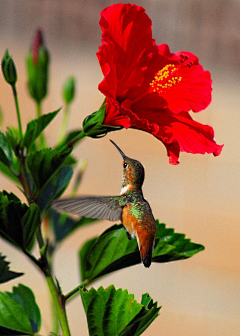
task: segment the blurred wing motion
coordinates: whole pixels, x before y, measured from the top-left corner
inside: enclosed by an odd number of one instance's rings
[[[75,214],[89,218],[110,220],[111,221],[122,220],[122,207],[119,203],[119,196],[104,196],[100,197],[90,196],[88,197],[84,197],[68,198],[56,200],[52,203],[53,207],[63,212]]]

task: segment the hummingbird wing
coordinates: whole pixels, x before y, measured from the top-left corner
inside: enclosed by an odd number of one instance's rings
[[[68,198],[56,200],[52,203],[53,207],[63,212],[75,214],[89,218],[110,220],[111,221],[122,220],[122,207],[125,205],[120,205],[119,200],[119,196],[102,196],[98,197],[92,196],[88,196],[86,197],[82,197]]]

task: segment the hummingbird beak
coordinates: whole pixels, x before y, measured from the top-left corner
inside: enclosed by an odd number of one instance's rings
[[[110,141],[117,149],[120,153],[123,158],[123,160],[126,156],[118,146],[111,140]]]

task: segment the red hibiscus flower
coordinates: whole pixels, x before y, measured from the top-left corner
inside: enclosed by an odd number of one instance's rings
[[[191,118],[189,111],[198,112],[206,108],[211,101],[211,80],[209,71],[204,71],[196,56],[188,52],[171,53],[167,44],[157,45],[152,38],[151,21],[142,7],[129,4],[117,4],[108,7],[101,12],[100,24],[102,31],[102,44],[97,55],[105,78],[99,85],[99,89],[106,97],[106,113],[103,125],[129,127],[145,131],[152,134],[166,146],[170,164],[178,164],[178,160],[180,151],[191,153],[212,153],[216,156],[220,154],[222,147],[215,143],[213,129],[209,126],[200,124]]]

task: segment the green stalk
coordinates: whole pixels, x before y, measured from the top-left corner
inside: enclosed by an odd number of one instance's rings
[[[16,108],[17,116],[18,121],[19,129],[20,138],[22,138],[23,134],[22,129],[21,119],[19,106],[17,93],[16,88],[15,84],[14,86],[13,84],[12,87],[14,98]]]
[[[85,131],[81,131],[81,133],[68,142],[66,145],[67,148],[73,147],[74,144],[86,136],[87,135],[83,132]]]
[[[44,149],[42,148],[46,147],[45,140],[45,136],[44,138],[43,132],[42,132],[39,137],[40,145],[40,149]],[[42,113],[42,107],[41,102],[37,101],[37,118],[41,117]]]
[[[50,273],[48,274],[45,273],[45,277],[51,294],[53,302],[55,306],[59,320],[61,327],[63,335],[64,336],[71,336],[65,309],[64,305],[61,299],[62,299],[62,296],[60,296],[56,286]]]
[[[68,301],[66,300],[70,301],[74,298],[75,298],[78,293],[80,289],[88,285],[91,285],[89,284],[93,281],[89,280],[87,280],[80,285],[76,287],[71,291],[64,296],[65,297],[65,301]]]
[[[52,322],[52,330],[53,334],[58,335],[59,335],[59,323],[58,316],[54,301],[53,300],[50,290],[49,291],[48,290],[49,294],[51,308]],[[53,258],[55,250],[55,246],[50,244],[49,242],[48,249],[48,260],[49,268],[52,275],[53,273]]]
[[[58,137],[58,139],[57,143],[61,143],[64,139],[66,135],[67,128],[69,121],[70,111],[69,104],[66,104],[65,107],[65,109],[63,117],[62,123]]]

